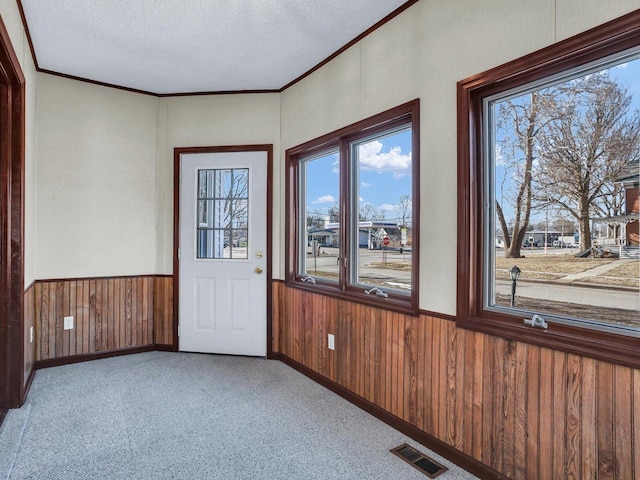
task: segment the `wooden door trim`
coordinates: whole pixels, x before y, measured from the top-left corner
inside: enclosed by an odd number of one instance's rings
[[[266,204],[265,212],[266,216],[267,255],[266,264],[266,286],[267,358],[274,358],[273,345],[273,332],[272,311],[273,307],[272,290],[272,228],[273,199],[272,195],[273,173],[273,144],[256,144],[254,145],[208,146],[200,147],[174,147],[174,211],[173,234],[173,341],[172,350],[178,352],[179,292],[179,277],[180,269],[178,255],[178,250],[180,246],[180,158],[182,154],[197,153],[259,152],[267,153]]]
[[[23,403],[24,383],[24,263],[23,255],[24,238],[25,124],[25,79],[5,25],[0,16],[0,122],[3,127],[0,131],[0,314],[0,409],[17,408]]]

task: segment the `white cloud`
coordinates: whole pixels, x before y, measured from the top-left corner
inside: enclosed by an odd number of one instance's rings
[[[361,185],[362,188],[367,188],[372,186],[372,183],[366,182],[362,182]]]
[[[375,171],[379,173],[388,172],[392,173],[394,178],[399,178],[411,174],[411,151],[407,154],[402,154],[401,147],[397,146],[392,148],[389,152],[381,153],[383,146],[382,142],[377,140],[360,145],[358,151],[360,166],[364,171]]]
[[[396,209],[396,205],[388,204],[384,204],[380,205],[379,209],[383,211],[393,211]]]
[[[328,203],[332,203],[336,202],[336,199],[331,195],[323,195],[311,203],[315,204]]]
[[[506,164],[505,159],[502,152],[502,147],[500,144],[496,144],[495,147],[495,164],[499,166],[503,166]]]

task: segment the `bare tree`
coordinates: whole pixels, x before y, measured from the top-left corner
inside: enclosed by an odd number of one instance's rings
[[[371,203],[365,202],[360,205],[359,214],[359,220],[363,221],[370,220],[379,220],[384,219],[384,212]]]
[[[556,215],[554,219],[551,222],[551,226],[554,230],[559,232],[563,232],[567,235],[573,234],[576,231],[577,223],[560,215]]]
[[[603,194],[593,205],[596,216],[601,217],[613,217],[624,214],[625,194],[625,190],[621,183],[615,182],[603,185]],[[612,221],[607,223],[607,226],[614,239],[620,237],[621,226],[619,222]]]
[[[324,222],[325,218],[319,209],[311,209],[307,211],[306,223],[308,230],[320,229],[324,228]]]
[[[394,210],[400,221],[400,228],[407,228],[411,222],[412,216],[412,202],[410,194],[404,194],[399,197],[399,201],[397,205],[395,205]]]
[[[534,162],[537,158],[536,142],[546,120],[543,114],[544,105],[551,92],[534,91],[529,94],[498,104],[496,113],[497,135],[496,146],[499,150],[504,171],[501,181],[502,199],[496,198],[496,209],[498,221],[504,237],[505,258],[520,258],[522,245],[528,228],[533,206],[533,194],[532,190]],[[513,210],[513,221],[510,230],[504,212],[507,202]]]
[[[544,126],[543,133],[539,135],[540,157],[536,178],[539,194],[536,199],[543,201],[547,199],[560,206],[575,218],[579,225],[581,250],[591,248],[590,217],[599,212],[616,213],[620,211],[619,192],[612,186],[626,164],[640,156],[640,112],[630,113],[631,97],[625,88],[610,79],[606,72],[585,76],[558,86],[558,91],[545,105],[550,120]]]
[[[229,183],[223,187],[223,194],[225,194],[224,213],[224,223],[226,229],[247,228],[248,220],[248,171],[240,169],[235,169],[230,171],[229,176],[221,180]],[[224,192],[225,188],[229,190]]]
[[[545,229],[549,227],[548,223],[544,222],[546,221],[541,221],[539,222],[530,224],[530,226],[532,230],[541,231],[545,231]]]
[[[337,202],[335,202],[333,206],[329,208],[327,214],[329,217],[329,221],[332,222],[340,222],[339,206]]]

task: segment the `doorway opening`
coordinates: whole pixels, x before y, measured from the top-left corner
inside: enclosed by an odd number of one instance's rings
[[[25,79],[4,23],[0,17],[0,279],[0,409],[19,408],[24,401],[24,317],[24,262],[23,258],[24,232],[24,193]]]

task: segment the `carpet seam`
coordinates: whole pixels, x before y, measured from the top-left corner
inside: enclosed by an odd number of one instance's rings
[[[28,408],[27,416],[25,420],[22,428],[20,432],[18,443],[13,455],[13,457],[10,463],[7,475],[6,480],[10,480],[18,455],[21,449],[25,432],[30,419],[31,413],[31,403],[24,406]]]

